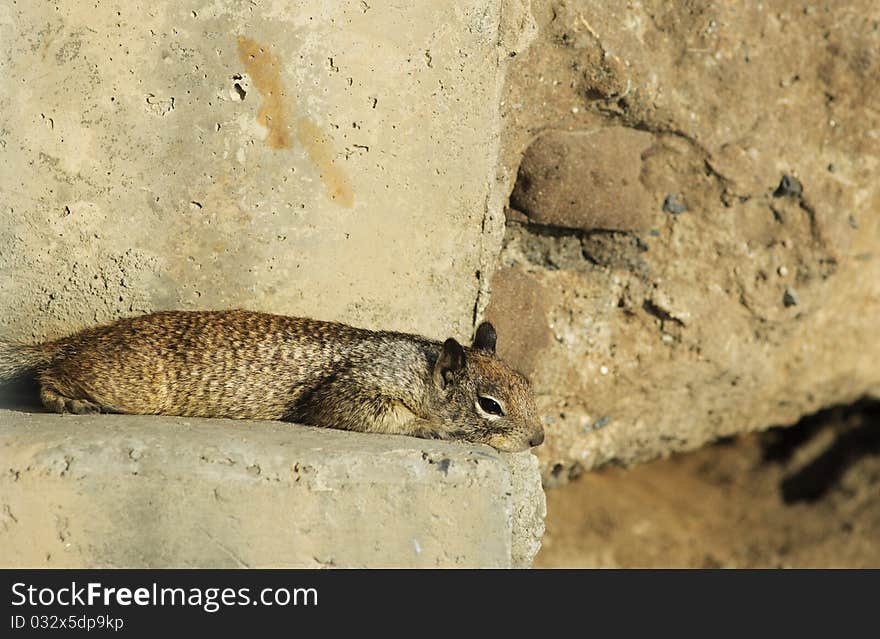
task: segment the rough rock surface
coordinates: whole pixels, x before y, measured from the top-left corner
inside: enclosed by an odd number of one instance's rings
[[[631,129],[648,140],[636,167],[628,167],[646,193],[636,217],[648,223],[646,231],[628,232],[570,222],[549,198],[543,211],[509,211],[506,238],[486,314],[500,325],[499,351],[533,376],[549,435],[539,454],[553,478],[613,461],[630,463],[701,444],[722,435],[791,422],[822,407],[880,392],[880,184],[876,179],[880,158],[880,84],[869,80],[880,76],[880,29],[874,2],[817,4],[780,0],[758,4],[691,2],[684,4],[535,1],[531,7],[539,34],[510,70],[504,100],[503,174],[519,206],[530,185],[514,184],[520,159],[525,153],[531,172],[541,171],[531,149],[553,131],[551,139]],[[557,186],[559,193],[581,194],[592,158],[581,157],[560,173],[553,158],[545,169],[553,176],[578,183]],[[591,194],[595,202],[612,201],[615,190]]]

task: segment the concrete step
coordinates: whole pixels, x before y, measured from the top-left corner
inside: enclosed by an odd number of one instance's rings
[[[528,567],[540,545],[546,509],[536,458],[530,453],[502,454],[486,447],[394,436],[363,434],[280,423],[145,416],[100,415],[82,416],[0,410],[0,566],[12,567]]]

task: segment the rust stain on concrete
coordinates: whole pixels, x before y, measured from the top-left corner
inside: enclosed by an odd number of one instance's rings
[[[264,98],[257,116],[257,121],[268,129],[267,144],[274,149],[290,149],[292,144],[289,128],[289,114],[285,100],[286,96],[280,75],[281,64],[278,58],[270,52],[268,48],[245,36],[238,35],[238,55],[251,80]]]
[[[298,141],[306,150],[310,158],[319,170],[321,179],[331,199],[342,206],[350,209],[354,203],[353,191],[346,175],[335,163],[335,152],[332,141],[326,133],[308,117],[298,119],[296,127]]]
[[[268,129],[267,144],[274,149],[290,149],[293,145],[290,129],[291,113],[287,103],[287,96],[281,81],[281,61],[263,45],[248,37],[239,35],[237,40],[239,58],[254,85],[264,98],[257,116],[257,121]],[[353,192],[348,177],[335,161],[335,151],[331,138],[307,116],[296,121],[296,137],[317,169],[331,200],[344,207],[351,208],[354,203]]]

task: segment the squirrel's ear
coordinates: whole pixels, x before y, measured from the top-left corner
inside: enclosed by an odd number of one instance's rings
[[[465,361],[465,355],[462,347],[454,338],[449,338],[444,342],[443,347],[434,369],[434,379],[440,388],[445,388],[451,380],[453,374],[464,367]]]
[[[482,322],[477,329],[473,343],[473,348],[489,352],[495,354],[497,334],[493,326],[490,322]]]

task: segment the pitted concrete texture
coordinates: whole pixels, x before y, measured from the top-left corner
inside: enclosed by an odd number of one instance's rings
[[[531,31],[519,2],[513,2],[503,23],[499,0],[394,3],[381,1],[312,3],[169,0],[98,2],[23,2],[0,5],[0,69],[8,82],[0,101],[0,331],[6,338],[46,338],[121,316],[162,309],[236,307],[349,322],[366,327],[420,332],[435,338],[470,337],[479,285],[485,285],[503,233],[503,215],[495,181],[500,129],[499,108],[503,65]]]
[[[80,416],[2,411],[0,422],[0,566],[13,567],[528,567],[538,549],[544,528],[545,503],[536,458],[529,453],[502,455],[487,447],[312,428],[276,422],[253,422],[114,415]]]

